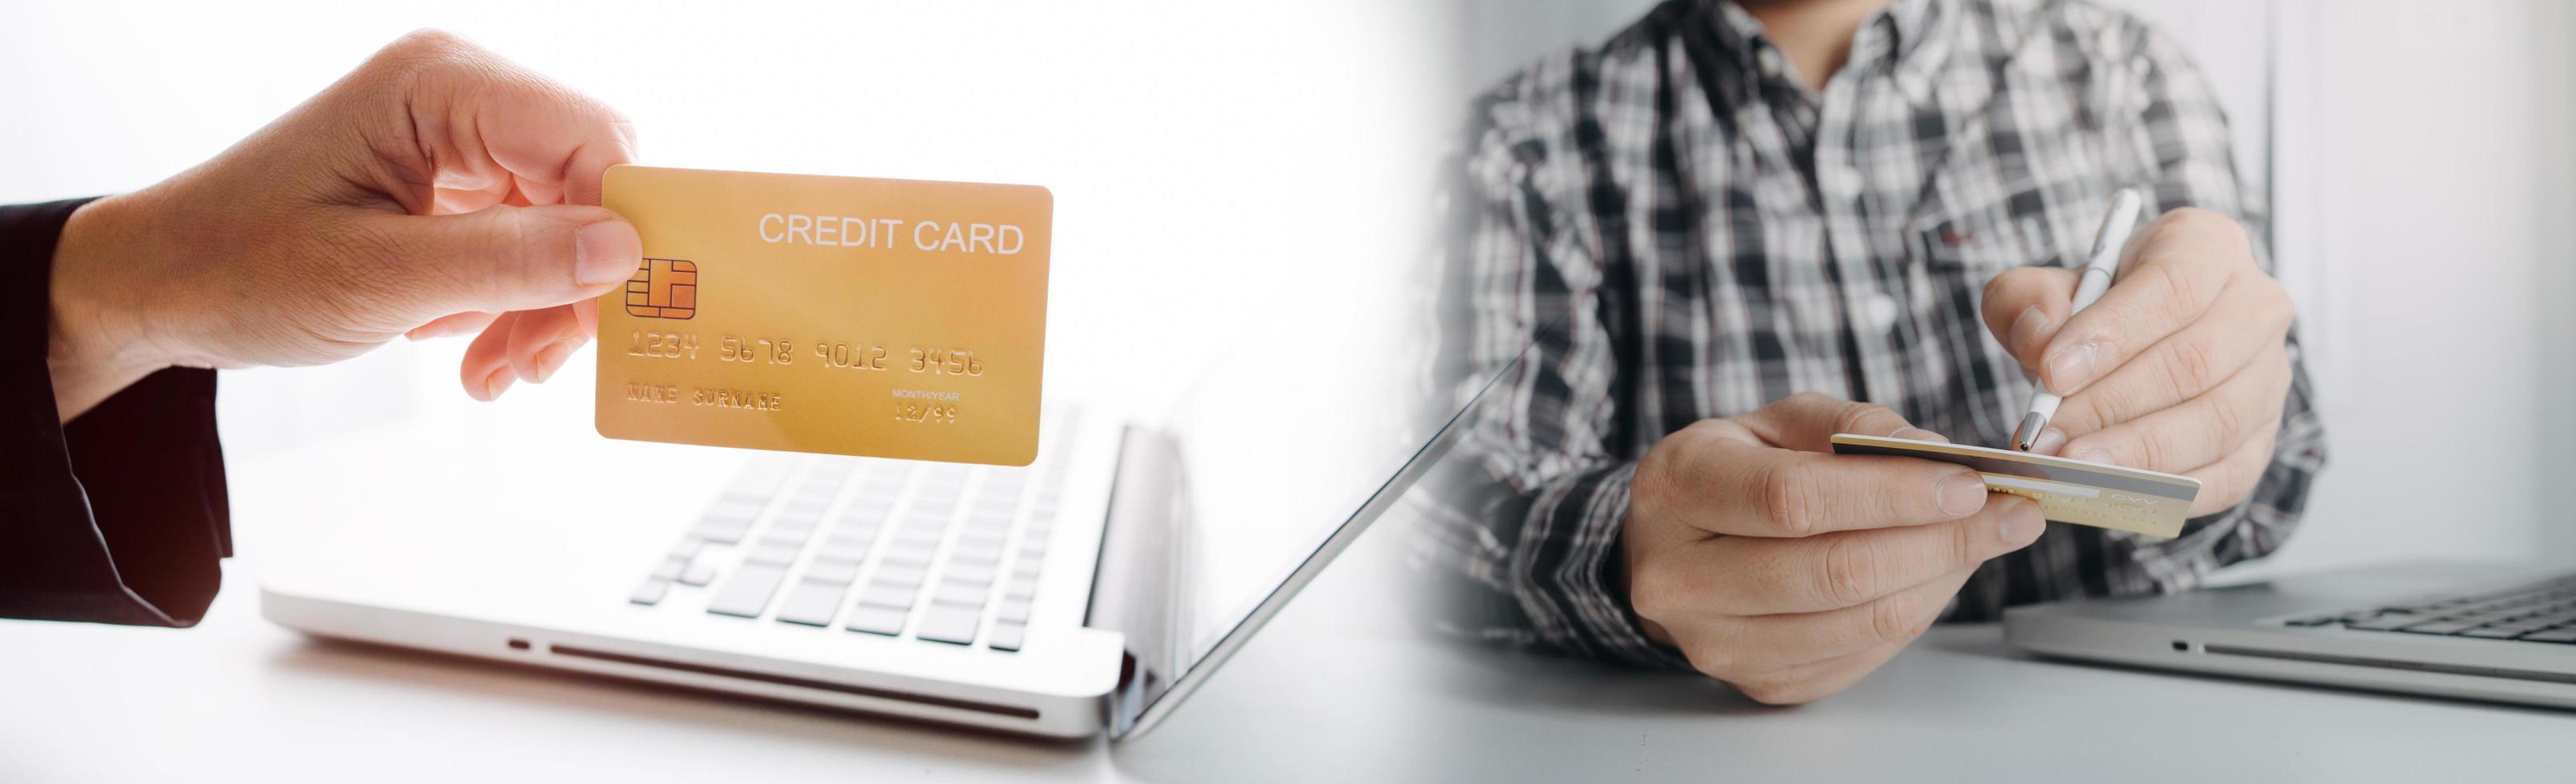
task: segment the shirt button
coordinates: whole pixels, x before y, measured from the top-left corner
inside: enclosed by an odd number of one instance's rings
[[[1897,302],[1891,295],[1884,293],[1872,294],[1867,300],[1863,315],[1871,329],[1883,331],[1890,329],[1894,326],[1899,315]]]
[[[1775,48],[1765,47],[1757,51],[1757,62],[1763,76],[1777,78],[1782,70],[1781,56]]]

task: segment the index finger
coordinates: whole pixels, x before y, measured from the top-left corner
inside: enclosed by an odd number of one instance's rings
[[[2040,352],[2039,380],[2055,394],[2070,395],[2176,331],[2198,319],[2226,286],[2241,259],[2250,259],[2250,247],[2241,227],[2221,214],[2194,208],[2181,208],[2158,218],[2128,250],[2117,280],[2092,305],[2069,316]]]
[[[454,35],[433,29],[413,33],[387,47],[384,54],[411,70],[399,97],[414,140],[437,189],[507,192],[512,185],[532,203],[599,205],[605,169],[635,160],[633,123],[609,106],[530,71]],[[406,204],[414,214],[426,214],[425,205]]]
[[[1738,597],[1738,604],[1725,609],[1740,615],[1813,612],[1860,605],[2024,547],[2039,538],[2045,525],[2035,501],[1999,492],[1997,499],[1972,518],[1939,524],[1877,531],[1857,531],[1793,540],[1717,539],[1708,546],[1733,550],[1750,567],[1710,577],[1717,582],[1733,584],[1723,595]]]

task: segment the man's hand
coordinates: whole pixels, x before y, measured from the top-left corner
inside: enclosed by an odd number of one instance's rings
[[[1839,432],[1939,440],[1883,407],[1842,401],[1809,392],[1732,419],[1703,420],[1663,438],[1641,461],[1631,485],[1631,506],[1621,535],[1628,594],[1649,638],[1679,647],[1696,668],[1765,703],[1788,704],[1815,700],[1848,688],[1922,633],[1981,562],[2035,542],[2045,525],[2034,502],[1987,491],[1977,473],[1959,466],[1911,458],[1830,455],[1829,436]]]
[[[2294,308],[2284,289],[2257,266],[2246,233],[2235,221],[2206,210],[2184,208],[2166,214],[2146,227],[2127,249],[2117,281],[2092,306],[2068,318],[2077,271],[2035,267],[2012,270],[1994,278],[1985,291],[1982,312],[1992,333],[2047,388],[2065,397],[2063,404],[2033,451],[2191,476],[2204,483],[2190,514],[2203,515],[2233,507],[2250,495],[2270,459],[2293,376],[2284,345]]]
[[[58,406],[65,421],[156,369],[171,366],[315,365],[348,359],[396,338],[479,332],[460,369],[468,394],[488,401],[519,378],[541,383],[596,331],[590,300],[619,286],[639,264],[640,241],[632,226],[598,205],[604,169],[634,157],[632,126],[615,111],[448,34],[426,30],[404,37],[298,108],[210,161],[152,187],[85,205],[67,222],[55,261],[50,355]]]

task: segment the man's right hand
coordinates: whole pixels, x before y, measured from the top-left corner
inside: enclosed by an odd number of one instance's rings
[[[1627,590],[1648,637],[1679,648],[1696,668],[1767,704],[1802,704],[1847,689],[1921,634],[1980,563],[2035,542],[2045,525],[2036,503],[2015,496],[1988,493],[1977,473],[1959,466],[1914,458],[1831,455],[1829,437],[1838,432],[1942,441],[1885,408],[1807,392],[1739,417],[1701,421],[1663,438],[1644,456],[1631,483],[1631,506],[1621,534]]]

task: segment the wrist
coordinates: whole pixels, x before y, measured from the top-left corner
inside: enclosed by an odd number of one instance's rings
[[[173,363],[163,341],[150,329],[151,275],[151,222],[139,219],[147,200],[135,193],[98,199],[77,209],[66,221],[56,247],[48,289],[47,357],[60,419],[67,421],[144,377]]]

